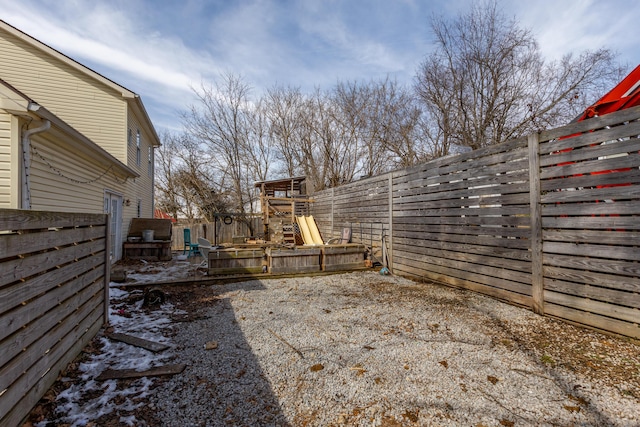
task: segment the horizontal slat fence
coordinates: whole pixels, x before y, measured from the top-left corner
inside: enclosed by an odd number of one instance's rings
[[[393,273],[419,278],[425,278],[483,293],[576,323],[640,339],[640,108],[633,108],[463,154],[441,158],[411,168],[393,172],[315,194],[312,211],[322,232],[334,236],[349,222],[380,224],[385,236]]]
[[[573,124],[562,129],[542,132],[540,136],[540,153],[541,219],[543,238],[543,262],[545,313],[638,338],[640,334],[640,221],[640,126],[638,110],[634,109]]]
[[[381,249],[383,236],[387,233],[389,228],[388,217],[388,201],[389,195],[388,176],[384,175],[361,180],[346,186],[339,187],[315,194],[311,206],[311,212],[315,219],[324,241],[341,237],[344,228],[350,228],[352,235],[352,241],[363,244],[372,250],[375,256],[381,261],[382,254]]]
[[[107,320],[108,310],[109,255],[108,250],[109,223],[107,215],[42,212],[0,209],[0,343],[0,425],[17,426],[53,383],[59,374],[83,349]]]
[[[215,222],[201,222],[190,224],[177,224],[173,225],[172,236],[172,250],[184,250],[184,231],[187,227],[190,231],[192,243],[197,243],[197,239],[201,237],[206,239],[213,243],[221,244],[232,243],[234,237],[260,237],[263,233],[263,223],[261,217],[253,217],[249,218],[253,229],[253,235],[246,222],[237,218],[229,216],[232,220],[228,224],[224,222],[224,216]]]

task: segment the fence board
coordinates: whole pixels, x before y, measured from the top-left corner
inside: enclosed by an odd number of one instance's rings
[[[559,163],[566,160],[556,161],[553,159],[563,159],[563,155],[567,161],[571,161],[571,156],[578,152],[587,153],[593,150],[601,150],[605,147],[610,147],[615,150],[624,151],[616,147],[623,147],[629,144],[634,144],[634,139],[637,143],[637,137],[640,133],[640,122],[632,122],[628,124],[616,126],[610,129],[600,129],[596,132],[590,132],[564,139],[543,142],[540,146],[540,151],[544,166],[551,164]],[[637,150],[631,149],[627,151],[635,151]]]
[[[68,346],[65,354],[54,362],[52,357],[49,357],[45,360],[50,361],[50,369],[45,372],[41,377],[32,379],[34,385],[7,414],[0,422],[4,425],[18,425],[21,421],[30,411],[53,384],[56,380],[60,372],[66,368],[99,331],[102,326],[103,319],[99,313],[85,320],[94,320],[88,327],[77,327],[78,330],[84,332],[84,334],[74,334],[70,339],[66,339],[62,344]],[[0,401],[0,413],[3,413],[3,408]]]
[[[632,245],[636,242],[640,242],[640,232],[626,231],[618,231],[612,232],[608,230],[570,230],[572,229],[556,230],[550,229],[544,231],[545,241],[559,241],[581,243],[590,243],[597,242],[602,244],[621,245]]]
[[[573,176],[548,179],[541,182],[541,189],[543,193],[568,189],[574,192],[576,188],[581,188],[599,186],[608,186],[637,184],[640,183],[640,172],[637,168],[627,171],[619,171],[614,173],[593,175]]]
[[[485,246],[499,254],[503,248],[510,256],[517,256],[517,254],[529,252],[530,242],[524,239],[507,239],[488,236],[483,236],[459,234],[446,234],[438,233],[435,229],[433,233],[425,232],[421,233],[419,237],[416,234],[416,229],[412,228],[407,231],[403,231],[405,227],[394,225],[394,233],[394,237],[399,245],[407,244],[412,246],[411,242],[415,242],[417,247],[421,242],[432,241],[441,242],[451,244],[461,244]],[[424,228],[419,225],[415,227]]]
[[[603,171],[627,168],[637,167],[639,162],[638,155],[625,155],[625,156],[603,159],[599,159],[560,166],[552,166],[542,169],[540,178],[544,180],[548,179],[589,173]],[[594,183],[598,183],[598,175],[592,175],[594,178]]]
[[[551,303],[573,308],[584,311],[608,317],[633,323],[638,321],[640,314],[639,309],[625,307],[618,305],[613,306],[610,304],[594,300],[587,299],[580,296],[574,296],[562,293],[558,293],[551,291],[545,291],[545,300]]]
[[[614,203],[610,202],[590,203],[584,203],[572,204],[564,203],[553,205],[544,205],[543,210],[545,216],[559,216],[563,215],[578,216],[611,215],[640,215],[640,205],[635,201],[617,201]]]
[[[634,262],[629,262],[612,259],[586,257],[584,256],[560,255],[556,254],[552,256],[547,256],[545,260],[545,265],[559,267],[563,267],[618,275],[632,277],[640,277],[640,263]]]
[[[102,288],[99,280],[102,276],[100,269],[94,269],[81,276],[64,286],[57,287],[50,292],[43,294],[26,304],[20,306],[11,312],[11,321],[0,332],[0,341],[17,332],[11,339],[4,352],[0,357],[0,366],[8,361],[8,358],[12,357],[14,351],[18,352],[36,339],[44,335],[45,328],[49,328],[67,314],[68,307],[60,305],[70,297],[76,294],[82,294],[83,298],[88,299],[95,293],[94,289],[96,285]]]
[[[432,177],[424,178],[417,182],[413,181],[406,182],[400,181],[394,185],[394,197],[402,197],[413,194],[420,194],[425,191],[424,188],[428,188],[432,192],[443,192],[463,189],[480,185],[497,185],[507,183],[511,183],[524,182],[528,181],[528,172],[526,168],[526,164],[524,161],[519,163],[519,169],[514,168],[515,165],[508,165],[488,171],[486,169],[470,171],[467,173],[463,173],[452,175],[439,175]]]
[[[474,264],[479,265],[482,271],[484,265],[490,265],[492,269],[502,269],[515,271],[509,278],[516,280],[516,272],[529,273],[521,276],[521,281],[526,282],[530,280],[531,266],[531,262],[522,262],[512,259],[507,259],[491,254],[479,253],[475,253],[472,248],[466,252],[453,251],[435,247],[430,247],[426,241],[424,244],[411,248],[412,253],[429,257],[435,259],[445,259],[449,261],[459,261],[463,263]],[[402,247],[407,250],[411,245],[406,245]]]
[[[584,243],[544,242],[544,251],[548,254],[570,254],[575,256],[579,256],[593,258],[597,257],[618,260],[640,261],[640,252],[637,247],[633,247],[606,245],[600,245]],[[586,266],[588,270],[592,269],[588,266]]]
[[[61,370],[78,354],[76,353],[67,359],[68,349],[76,344],[85,334],[87,328],[86,324],[90,325],[97,321],[101,323],[102,317],[102,308],[99,304],[93,306],[88,315],[84,310],[80,311],[74,315],[71,323],[65,323],[57,327],[61,328],[70,325],[75,325],[71,330],[67,332],[63,339],[50,349],[38,348],[33,349],[39,356],[38,361],[33,365],[16,381],[8,388],[0,401],[0,413],[7,413],[11,407],[18,405],[22,399],[34,386],[40,388],[42,387],[39,382],[44,375],[53,367],[59,366],[56,377]],[[87,339],[85,343],[80,349],[81,350],[95,334]],[[43,394],[51,384],[49,384],[42,390]],[[63,365],[59,367],[61,361],[66,361]],[[82,315],[86,317],[78,317]]]
[[[475,195],[462,199],[458,198],[454,199],[446,199],[434,200],[426,202],[419,199],[413,202],[402,199],[394,199],[394,210],[400,211],[414,209],[434,209],[455,208],[459,207],[499,205],[505,206],[514,205],[523,205],[528,206],[529,202],[529,193],[523,193],[484,195],[481,196]]]
[[[3,268],[0,272],[0,288],[12,282],[16,282],[38,274],[51,268],[51,265],[60,266],[72,262],[78,258],[90,254],[97,253],[104,251],[105,245],[104,239],[81,243],[77,245],[63,247],[58,250],[50,251],[22,258],[14,259],[3,263]]]
[[[569,151],[569,152],[560,153],[542,157],[540,162],[542,167],[555,165],[566,162],[577,162],[607,156],[618,155],[621,153],[632,153],[640,150],[640,139],[634,138],[622,141],[618,141],[604,145],[599,144]],[[640,130],[640,122],[635,124],[634,128]],[[621,126],[614,129],[628,130],[627,127]],[[602,135],[597,135],[599,140]]]
[[[29,282],[29,286],[26,286],[22,283],[8,287],[0,294],[4,297],[0,301],[0,314],[3,314],[13,308],[35,297],[44,292],[50,291],[59,285],[72,279],[80,272],[89,270],[103,265],[104,260],[102,257],[92,256],[76,262],[35,277]]]
[[[221,219],[216,222],[201,222],[189,224],[174,224],[172,228],[172,239],[171,248],[174,250],[184,250],[184,229],[191,229],[191,242],[196,244],[199,237],[209,240],[212,244],[217,243],[218,245],[222,244],[233,243],[233,238],[241,236],[248,237],[255,237],[263,235],[263,224],[262,217],[254,217],[250,219],[253,233],[247,224],[237,219],[232,219],[232,224],[225,224]]]
[[[478,150],[438,159],[413,167],[324,191],[316,199],[314,215],[324,233],[332,232],[350,221],[385,223],[393,273],[441,281],[531,307],[541,314],[548,304],[552,315],[597,328],[612,327],[612,331],[640,338],[640,329],[632,324],[640,291],[640,243],[640,107],[592,119]],[[611,305],[611,313],[621,313],[618,320],[605,316],[607,305]],[[610,170],[616,173],[593,173]]]
[[[640,116],[640,107],[634,107],[614,113],[613,113],[570,124],[562,127],[540,132],[540,140],[545,141],[569,135],[573,135],[577,133],[587,132],[598,129],[602,129],[608,126],[612,126],[627,122],[637,121]]]
[[[469,280],[486,285],[504,289],[524,294],[530,294],[531,290],[530,279],[530,275],[487,265],[472,264],[446,258],[426,257],[420,255],[413,252],[407,252],[396,248],[395,256],[402,259],[408,263],[409,261],[418,262],[445,269],[451,272],[456,271],[451,275],[465,280]]]
[[[489,256],[501,258],[510,263],[514,260],[524,261],[522,269],[525,271],[530,271],[530,252],[526,250],[517,251],[512,248],[508,248],[503,246],[491,246],[467,244],[456,243],[438,239],[411,239],[396,236],[395,241],[400,246],[412,246],[425,248],[438,249],[450,251]]]
[[[640,293],[626,292],[620,292],[619,290],[613,289],[581,283],[570,282],[546,277],[545,280],[545,290],[554,291],[578,297],[610,303],[612,305],[617,305],[634,308],[640,306]]]
[[[639,336],[639,327],[633,323],[622,321],[599,315],[582,311],[569,307],[548,303],[545,308],[547,314],[585,326],[584,325],[602,330],[609,331],[618,334],[634,337]]]
[[[51,385],[66,366],[96,334],[106,317],[108,290],[109,254],[108,247],[108,216],[101,214],[81,214],[0,209],[0,308],[0,322],[3,326],[0,335],[0,425],[18,425]]]
[[[544,229],[591,229],[610,230],[627,231],[640,230],[640,222],[637,217],[617,217],[613,216],[607,217],[550,217],[542,216],[542,223]]]
[[[459,271],[445,267],[435,266],[424,269],[419,262],[414,262],[402,263],[406,260],[398,260],[396,267],[400,273],[419,278],[432,280],[449,285],[474,291],[520,305],[531,307],[531,297],[524,294],[518,293],[502,288],[488,285],[470,280],[466,277],[458,277],[458,275],[467,276]],[[496,280],[495,284],[501,284],[500,280]]]
[[[593,272],[585,270],[574,270],[561,267],[556,267],[544,265],[545,278],[557,279],[563,281],[568,281],[590,285],[598,286],[628,292],[640,292],[640,278],[636,277],[621,277],[617,275]]]
[[[16,393],[22,393],[26,391],[21,389],[17,380],[25,373],[32,369],[39,371],[46,366],[46,362],[40,362],[43,356],[48,353],[73,329],[79,320],[84,318],[102,302],[102,294],[93,292],[90,299],[83,299],[79,296],[66,301],[60,312],[65,311],[65,316],[58,318],[56,323],[49,324],[39,340],[33,340],[20,349],[20,357],[13,358],[11,362],[3,366],[0,372],[0,389],[7,389],[12,385]],[[29,328],[34,332],[41,332],[34,328]],[[27,383],[24,385],[28,386],[31,384]]]
[[[104,224],[104,215],[100,214],[78,213],[54,212],[22,210],[0,209],[0,231],[15,230],[27,230],[57,228],[64,228],[83,227]]]
[[[399,210],[404,203],[421,202],[427,202],[445,200],[458,200],[461,206],[467,205],[471,202],[477,202],[482,197],[494,197],[502,195],[513,194],[528,193],[529,184],[525,182],[526,183],[508,184],[498,187],[497,186],[469,189],[458,190],[449,192],[439,193],[432,192],[419,194],[411,196],[406,196],[398,198],[394,197],[394,210]]]
[[[50,249],[55,247],[58,248],[95,239],[105,238],[105,226],[96,226],[94,227],[89,227],[55,230],[47,230],[36,232],[31,232],[24,234],[5,234],[0,241],[0,253],[3,254],[2,258],[7,258]]]

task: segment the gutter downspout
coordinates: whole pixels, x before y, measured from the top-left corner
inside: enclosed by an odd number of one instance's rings
[[[21,208],[29,210],[31,209],[30,187],[29,183],[31,158],[30,151],[31,136],[38,133],[44,132],[50,129],[51,125],[50,121],[45,119],[41,126],[31,129],[26,130],[23,134],[22,139],[23,160],[22,177],[22,195]],[[28,106],[28,111],[37,111],[40,107],[37,103],[30,102]]]

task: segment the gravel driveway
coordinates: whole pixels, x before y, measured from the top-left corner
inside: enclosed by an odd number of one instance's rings
[[[640,347],[635,342],[568,325],[480,295],[432,284],[422,284],[369,271],[325,276],[264,280],[213,286],[167,289],[169,301],[189,313],[171,326],[176,363],[187,363],[186,371],[158,383],[148,402],[164,426],[331,426],[529,426],[640,426]]]

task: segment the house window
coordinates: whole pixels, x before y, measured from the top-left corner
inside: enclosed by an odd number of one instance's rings
[[[150,146],[148,148],[148,175],[149,177],[153,177],[153,148],[154,147]]]
[[[128,146],[131,146],[132,142],[132,137],[133,139],[132,132],[131,128],[129,128],[128,131],[127,140]]]
[[[139,128],[137,131],[136,144],[137,145],[136,152],[136,163],[139,167],[141,163],[141,136]]]
[[[141,199],[137,199],[137,216],[139,219],[142,215],[142,203]]]

